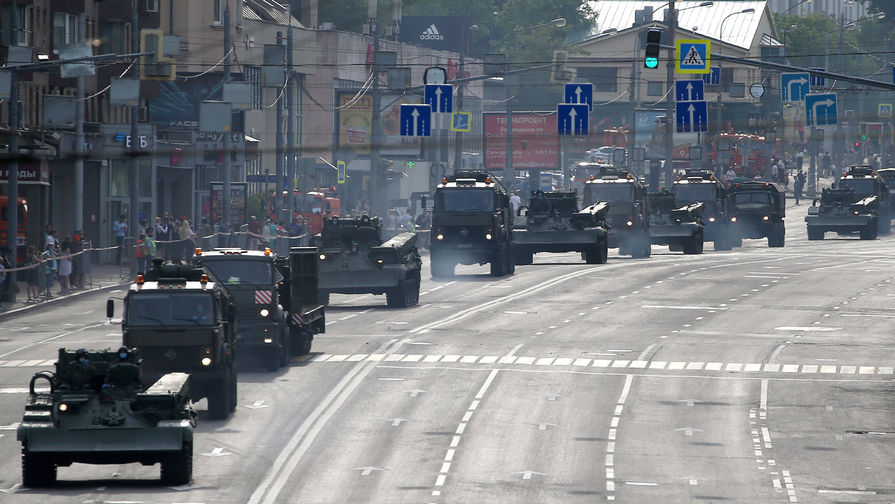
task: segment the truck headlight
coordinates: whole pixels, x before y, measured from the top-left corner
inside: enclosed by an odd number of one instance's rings
[[[273,339],[269,337],[265,338],[264,337],[263,342],[266,344],[271,344],[273,341]]]
[[[628,220],[626,223],[627,226],[629,227],[633,226],[633,222],[632,220]]]
[[[763,216],[762,220],[764,221],[768,221],[769,220],[769,216]]]
[[[710,217],[709,217],[708,221],[711,222],[715,222],[716,220],[714,216]]]
[[[326,254],[321,253],[320,255],[319,253],[319,260],[321,261],[325,261],[326,257]]]
[[[61,403],[58,408],[60,412],[64,412],[68,410],[69,406],[65,403]]]
[[[270,313],[268,309],[266,308],[262,308],[259,313],[260,313],[261,317],[268,317]]]
[[[738,217],[734,216],[732,217],[731,217],[730,221],[733,222],[737,222],[737,218]]]
[[[487,240],[491,240],[492,238],[492,234],[490,233],[486,233],[485,235],[485,239]]]
[[[211,365],[212,363],[212,359],[209,357],[203,357],[200,362],[201,362],[202,365],[207,367]]]
[[[440,241],[444,239],[444,235],[440,233],[436,235],[436,240],[438,240]]]

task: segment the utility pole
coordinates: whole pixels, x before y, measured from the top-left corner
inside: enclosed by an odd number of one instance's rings
[[[664,143],[665,170],[665,188],[671,188],[673,177],[673,155],[674,141],[673,137],[674,131],[675,118],[674,95],[671,90],[674,85],[675,57],[675,46],[676,18],[675,0],[669,0],[668,10],[669,9],[667,21],[669,33],[669,43],[671,47],[668,51],[668,59],[666,65],[666,117]]]
[[[370,212],[372,216],[380,215],[381,208],[381,199],[378,176],[380,159],[381,132],[380,115],[381,97],[379,91],[379,79],[378,56],[380,44],[377,19],[378,7],[377,0],[369,0],[368,9],[369,26],[373,39],[373,60],[372,65],[373,77],[371,90],[372,94],[372,133],[370,151],[370,161],[369,196]]]
[[[469,34],[468,26],[469,22],[468,17],[464,15],[461,42],[459,53],[458,79],[464,79],[464,74],[465,52]],[[463,133],[458,130],[455,134],[455,154],[454,173],[458,172],[462,170],[462,157],[463,149],[462,145],[463,137]],[[464,99],[464,84],[462,81],[458,84],[457,97],[457,104],[456,111],[462,111]]]
[[[138,228],[139,198],[138,188],[139,168],[138,147],[139,143],[138,136],[138,120],[140,99],[131,112],[130,145],[129,196],[128,229],[130,237],[136,238],[136,232]],[[133,50],[137,50],[140,46],[139,17],[138,0],[131,0],[131,45]],[[130,273],[134,275],[137,271],[134,246],[135,240],[131,242],[129,247],[126,235],[122,243],[122,256],[126,253],[130,264]],[[134,61],[134,74],[140,76],[139,58]]]
[[[85,91],[84,86],[84,77],[80,74],[77,78],[77,99],[75,125],[75,134],[76,138],[74,151],[75,155],[74,188],[73,194],[74,198],[74,231],[83,231],[84,197],[84,162],[85,150],[84,146],[85,142],[83,125],[84,121],[84,109],[85,105],[84,100]],[[79,42],[85,41],[86,27],[86,14],[83,13],[79,15]]]
[[[283,112],[283,103],[282,96],[277,96],[276,107],[276,140],[275,144],[276,152],[275,179],[274,198],[276,211],[281,220],[287,215],[291,214],[291,210],[288,214],[284,210],[283,202],[284,201],[282,192],[284,169]],[[276,44],[282,44],[283,33],[277,31]],[[289,220],[291,223],[291,215]]]
[[[231,179],[232,175],[231,158],[231,146],[230,137],[232,133],[232,113],[231,111],[230,127],[223,136],[223,175],[222,179],[223,205],[223,217],[224,223],[228,226],[232,225],[231,210],[232,197],[231,194]],[[230,35],[230,29],[231,15],[228,2],[224,9],[224,83],[230,82],[230,48],[231,44]]]
[[[506,135],[505,164],[503,177],[504,185],[507,191],[512,192],[515,188],[515,180],[513,162],[513,141],[512,122],[513,114],[512,99],[513,97],[509,79],[514,78],[509,75],[504,75],[504,83],[506,90],[505,119],[506,121]],[[539,181],[534,183],[539,185]]]
[[[10,132],[9,151],[11,160],[8,165],[9,169],[8,181],[9,191],[7,207],[8,226],[7,245],[10,249],[12,260],[17,262],[18,232],[18,186],[19,124],[18,99],[18,87],[19,73],[14,67],[9,69],[11,81],[9,100],[9,128]],[[13,286],[17,275],[15,270],[7,273],[9,283]],[[15,303],[15,289],[10,289],[11,302]]]
[[[294,93],[295,89],[294,82],[292,81],[293,73],[293,33],[291,21],[292,19],[292,9],[291,0],[288,3],[289,21],[289,25],[287,33],[287,50],[286,94],[287,102],[286,106],[287,112],[287,153],[286,164],[288,180],[287,187],[286,203],[290,222],[294,207],[294,196],[296,168],[296,148],[295,129],[294,125],[297,118],[295,112],[295,97]],[[300,175],[304,179],[304,173]],[[282,190],[278,187],[278,191]]]

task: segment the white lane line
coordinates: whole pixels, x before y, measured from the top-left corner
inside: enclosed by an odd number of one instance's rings
[[[843,328],[837,327],[829,327],[807,326],[783,326],[781,327],[777,327],[773,330],[779,331],[792,332],[832,332],[841,330]]]
[[[524,346],[524,343],[521,343],[517,345],[504,356],[505,357],[513,357],[515,353],[516,352]]]
[[[664,309],[687,310],[726,310],[726,307],[700,306],[683,306],[661,305],[641,305],[641,308]]]
[[[109,325],[109,322],[103,322],[101,323],[93,324],[77,329],[69,331],[22,346],[8,352],[0,354],[0,359],[29,348],[57,340],[86,330]]]

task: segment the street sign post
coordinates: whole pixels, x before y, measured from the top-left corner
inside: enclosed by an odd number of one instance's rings
[[[593,83],[565,83],[564,103],[571,104],[587,104],[589,112],[593,110]]]
[[[707,106],[705,101],[684,101],[676,103],[676,131],[679,133],[704,132],[708,130],[707,125]]]
[[[471,120],[472,112],[453,112],[451,116],[451,121],[450,130],[456,132],[471,132]]]
[[[346,181],[346,161],[337,161],[337,184],[344,184]]]
[[[833,125],[837,124],[837,103],[836,94],[832,93],[828,94],[820,94],[808,95],[805,97],[806,119],[807,126],[814,126]]]
[[[402,104],[400,111],[400,136],[422,136],[427,137],[431,135],[431,129],[432,107],[427,104]]]
[[[684,80],[675,82],[675,101],[700,101],[705,100],[704,89],[704,84],[703,80]]]
[[[425,91],[424,102],[431,106],[431,111],[435,113],[452,113],[452,97],[453,87],[450,85],[446,85],[426,84]]]
[[[892,103],[880,103],[878,106],[878,116],[882,118],[892,118]]]
[[[679,73],[686,73],[703,74],[711,72],[710,65],[710,40],[706,39],[696,39],[692,40],[676,40],[676,52],[677,56],[676,65],[676,71]]]
[[[798,73],[781,73],[781,100],[784,102],[799,102],[804,101],[806,96],[810,91],[810,77],[809,73]]]
[[[584,136],[588,135],[588,105],[584,104],[559,104],[557,107],[557,133],[560,135],[579,135]]]

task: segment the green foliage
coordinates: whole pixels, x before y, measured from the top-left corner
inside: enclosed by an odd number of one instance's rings
[[[250,194],[247,199],[247,209],[248,215],[256,215],[261,221],[263,216],[267,216],[267,203],[269,195],[270,194],[260,193]]]

